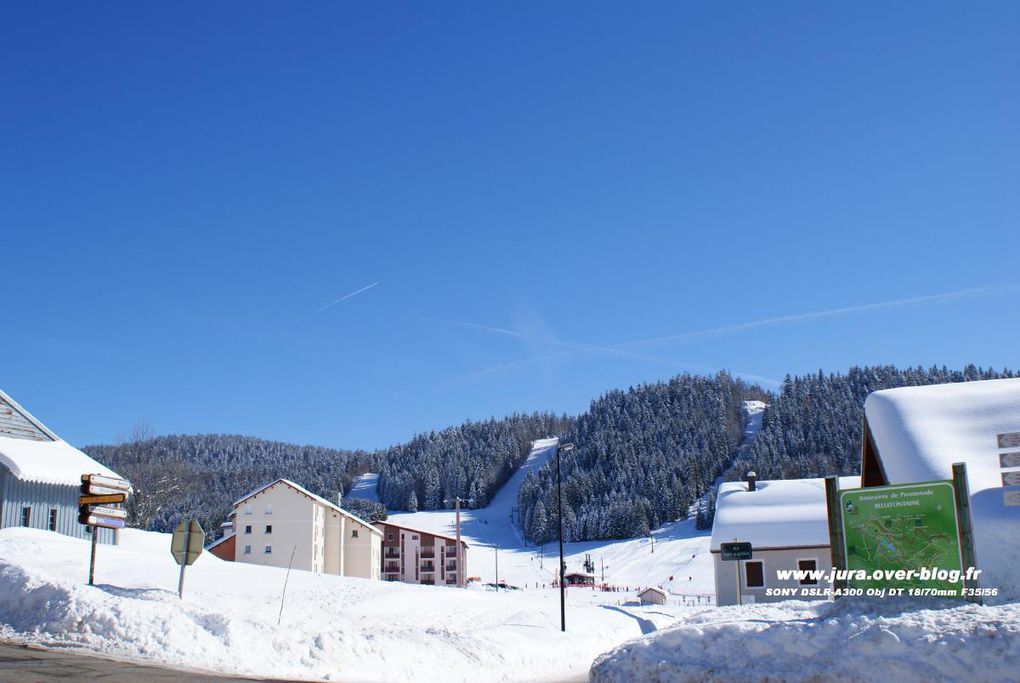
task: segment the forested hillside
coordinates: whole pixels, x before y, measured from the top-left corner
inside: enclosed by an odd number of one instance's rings
[[[500,420],[493,419],[485,422],[467,422],[460,426],[417,436],[409,443],[392,447],[383,453],[383,465],[379,485],[380,499],[389,509],[412,511],[448,507],[443,502],[458,496],[470,500],[477,506],[485,506],[502,484],[515,472],[529,452],[532,440],[559,435],[572,424],[571,418],[545,413],[537,413],[529,415],[516,415]]]
[[[286,477],[331,500],[350,487],[353,478],[365,472],[380,472],[379,497],[389,510],[437,509],[457,495],[484,507],[527,456],[532,440],[556,435],[576,449],[563,457],[564,525],[567,540],[631,537],[686,515],[691,505],[710,490],[718,476],[734,480],[753,469],[761,480],[858,473],[864,400],[870,392],[884,388],[1017,376],[1010,370],[997,371],[968,366],[962,370],[882,367],[851,368],[846,374],[816,374],[786,378],[778,397],[723,373],[712,377],[683,375],[664,382],[608,392],[576,419],[544,413],[473,422],[417,436],[407,443],[376,452],[339,450],[266,441],[250,437],[219,435],[139,437],[121,445],[85,447],[85,451],[130,479],[137,489],[129,504],[132,525],[166,531],[185,515],[195,515],[210,532],[225,518],[234,499],[277,478]],[[523,530],[529,541],[541,543],[554,537],[557,514],[553,459],[537,474],[526,477],[518,495]],[[743,426],[742,401],[758,399],[770,404],[755,442],[739,450]],[[356,513],[378,518],[385,514],[380,506],[352,500]],[[710,525],[711,505],[700,513]]]
[[[713,377],[683,375],[666,382],[613,391],[593,402],[588,410],[561,439],[574,444],[576,449],[563,456],[564,537],[573,540],[631,537],[686,515],[690,505],[705,493],[730,462],[741,441],[743,424],[742,401],[756,399],[771,400],[763,390],[721,373]],[[539,544],[555,537],[557,513],[555,460],[551,460],[538,475],[530,475],[523,483],[518,497],[526,538]]]
[[[725,476],[730,480],[740,479],[747,471],[755,471],[759,479],[818,477],[834,474],[846,475],[859,474],[864,401],[871,392],[887,388],[1015,377],[1015,371],[985,369],[970,365],[962,370],[951,370],[945,367],[899,369],[892,366],[852,368],[845,374],[819,374],[786,378],[779,395],[765,413],[761,430],[752,447],[737,459]]]
[[[183,516],[196,516],[208,533],[214,531],[231,510],[231,504],[246,493],[282,477],[290,479],[331,500],[336,500],[337,492],[349,487],[352,479],[363,472],[377,469],[381,462],[379,453],[338,450],[313,446],[302,446],[235,435],[171,435],[152,438],[142,438],[118,445],[84,447],[84,451],[129,479],[134,484],[135,492],[128,502],[131,526],[162,531],[170,531]]]

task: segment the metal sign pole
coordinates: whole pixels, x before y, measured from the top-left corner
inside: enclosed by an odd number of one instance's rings
[[[96,560],[97,538],[99,527],[93,525],[92,527],[91,551],[89,575],[89,579],[88,583],[90,586],[94,585],[95,564]]]
[[[740,569],[742,561],[737,559],[736,564],[736,584],[737,600],[738,606],[742,605],[742,589],[740,577]]]
[[[183,586],[188,557],[190,550],[190,539],[191,535],[190,530],[190,521],[186,528],[184,544],[184,558],[181,564],[179,579],[179,584],[178,588],[179,598],[183,599]]]

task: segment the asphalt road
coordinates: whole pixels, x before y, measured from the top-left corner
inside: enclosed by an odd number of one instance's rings
[[[135,683],[153,681],[164,681],[210,683],[217,681],[230,682],[264,680],[260,679],[233,678],[221,675],[203,674],[190,671],[146,665],[126,661],[105,659],[96,656],[51,650],[47,650],[0,643],[0,683],[44,683],[74,681],[102,681],[110,683]]]

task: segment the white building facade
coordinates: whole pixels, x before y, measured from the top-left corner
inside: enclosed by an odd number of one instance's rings
[[[382,533],[367,522],[289,480],[280,479],[247,495],[234,503],[233,532],[235,539],[234,561],[270,566],[287,567],[313,572],[378,580],[380,576]]]

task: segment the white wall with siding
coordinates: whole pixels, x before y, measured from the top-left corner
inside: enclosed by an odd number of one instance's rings
[[[31,509],[29,527],[40,529],[49,529],[50,511],[57,510],[55,532],[78,538],[91,539],[90,535],[86,533],[86,527],[78,523],[78,499],[80,492],[79,487],[21,481],[14,477],[6,467],[0,465],[0,528],[15,527],[22,526],[23,509],[27,507]],[[112,529],[99,529],[98,541],[104,543],[113,543],[115,535]]]

